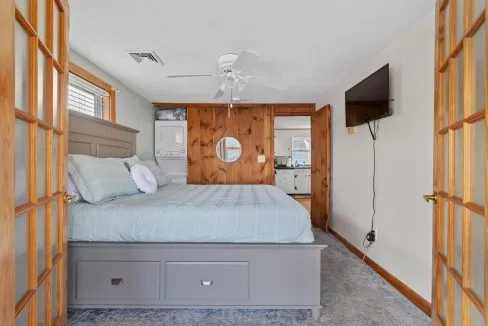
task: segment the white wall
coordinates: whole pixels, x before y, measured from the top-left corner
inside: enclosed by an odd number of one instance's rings
[[[376,226],[378,230],[378,240],[367,253],[371,258],[426,299],[431,300],[431,290],[432,206],[423,202],[422,195],[432,193],[433,185],[434,49],[434,15],[430,14],[411,28],[407,33],[399,37],[361,69],[340,83],[338,87],[324,96],[317,107],[329,103],[332,107],[332,207],[331,227],[358,248],[362,248],[362,241],[370,227],[372,211],[372,181],[373,161],[372,142],[367,125],[358,126],[356,135],[347,135],[345,125],[345,91],[385,64],[390,63],[390,75],[393,116],[381,120],[377,145],[377,176],[376,180],[377,200]]]
[[[70,50],[69,56],[69,60],[73,62],[88,71],[120,90],[116,95],[116,123],[130,127],[139,130],[137,137],[137,155],[144,159],[154,158],[154,128],[155,112],[151,102],[133,91],[118,80],[90,61],[74,50]]]

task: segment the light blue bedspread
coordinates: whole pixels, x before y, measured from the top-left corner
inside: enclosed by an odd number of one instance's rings
[[[276,187],[267,185],[194,185],[172,184],[161,188],[154,194],[138,194],[120,197],[108,202],[100,204],[79,203],[69,204],[69,226],[68,241],[154,242],[223,242],[246,243],[310,243],[314,241],[311,229],[311,221],[307,210],[292,198]]]

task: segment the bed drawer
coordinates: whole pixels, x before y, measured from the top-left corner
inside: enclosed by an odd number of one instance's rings
[[[121,262],[99,261],[78,261],[76,264],[76,298],[80,300],[92,299],[93,300],[105,300],[109,302],[156,300],[160,298],[160,262]]]
[[[165,262],[165,300],[188,300],[204,302],[217,301],[238,300],[240,301],[249,299],[249,266],[248,262]]]

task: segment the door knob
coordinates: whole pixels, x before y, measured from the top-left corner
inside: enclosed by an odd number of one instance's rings
[[[76,197],[73,195],[71,195],[67,193],[65,193],[63,197],[64,202],[67,203],[68,203],[74,199]]]
[[[435,194],[425,195],[423,195],[424,200],[427,202],[434,202],[432,203],[436,204],[438,200],[438,198],[437,194],[433,193]]]

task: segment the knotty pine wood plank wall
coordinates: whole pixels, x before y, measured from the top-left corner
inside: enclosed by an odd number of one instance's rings
[[[255,105],[234,107],[230,112],[230,117],[226,105],[212,105],[206,106],[198,105],[190,106],[188,108],[188,183],[195,184],[273,184],[273,150],[273,106],[267,105],[259,106]],[[217,142],[224,136],[234,137],[240,141],[243,150],[240,159],[233,163],[225,163],[219,160],[215,151]],[[266,163],[258,163],[258,155],[265,155]]]

